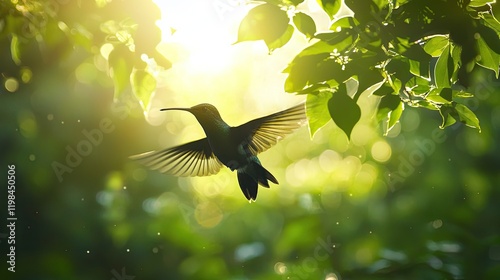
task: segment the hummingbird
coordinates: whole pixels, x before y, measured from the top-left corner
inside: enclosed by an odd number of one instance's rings
[[[193,114],[205,132],[206,137],[181,145],[159,151],[152,151],[130,157],[151,169],[175,176],[208,176],[218,173],[224,165],[232,171],[236,170],[239,185],[246,199],[250,201],[255,201],[257,197],[258,185],[269,188],[269,181],[278,185],[278,180],[266,169],[262,165],[257,155],[273,146],[280,140],[304,124],[306,119],[304,102],[288,109],[255,119],[238,126],[230,126],[222,118],[217,108],[210,104],[204,103],[188,108],[165,108],[160,111],[180,110],[189,112]]]

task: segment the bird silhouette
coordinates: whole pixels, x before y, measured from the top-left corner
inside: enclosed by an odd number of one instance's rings
[[[261,164],[256,155],[273,146],[280,140],[304,124],[306,119],[305,107],[303,103],[282,111],[252,120],[239,126],[230,126],[222,119],[217,109],[211,104],[204,103],[188,108],[165,108],[160,111],[175,110],[180,110],[192,113],[196,117],[207,137],[174,147],[159,151],[152,151],[137,155],[131,156],[131,158],[152,169],[175,176],[205,176],[217,174],[224,164],[232,171],[236,170],[239,184],[244,195],[250,201],[255,201],[257,197],[258,185],[269,188],[269,181],[278,184],[278,180],[267,170]]]

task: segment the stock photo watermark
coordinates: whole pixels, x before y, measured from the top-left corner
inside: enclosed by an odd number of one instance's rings
[[[16,165],[8,165],[7,176],[7,210],[6,227],[9,233],[0,235],[7,238],[7,257],[8,271],[15,272],[16,268],[16,223],[17,219],[16,214],[16,195],[15,197],[16,189]]]

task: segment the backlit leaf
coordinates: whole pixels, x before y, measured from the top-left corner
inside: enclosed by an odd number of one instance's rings
[[[347,91],[345,84],[341,84],[336,92],[331,97],[328,102],[328,107],[330,115],[337,126],[343,130],[346,134],[349,139],[353,128],[360,119],[361,115],[361,111],[358,105],[352,98],[348,96]]]
[[[436,85],[439,88],[448,88],[451,86],[450,83],[450,78],[452,73],[451,73],[449,68],[450,52],[450,45],[446,46],[436,63],[434,73],[434,77]]]
[[[426,99],[435,103],[442,104],[447,104],[451,103],[452,99],[452,92],[451,88],[442,88],[444,89],[434,88],[426,97]]]
[[[267,3],[255,7],[251,9],[241,22],[238,31],[238,36],[237,43],[245,41],[264,40],[269,45],[277,40],[287,31],[289,20],[285,11],[281,10],[281,8],[272,4]]]
[[[491,49],[485,41],[482,36],[476,40],[478,46],[480,59],[476,62],[480,65],[495,72],[497,78],[498,78],[499,72],[500,55]]]
[[[152,94],[156,88],[156,80],[150,73],[145,70],[136,70],[132,73],[131,80],[132,88],[133,92],[140,102],[142,106],[144,111],[146,110],[151,98]]]
[[[285,45],[291,38],[293,34],[294,30],[293,26],[289,24],[287,30],[283,33],[281,37],[280,37],[276,40],[272,42],[266,42],[267,45],[270,53],[274,50],[279,48]]]
[[[320,91],[307,95],[306,106],[306,113],[308,120],[309,127],[310,137],[313,138],[316,132],[326,124],[331,118],[328,110],[328,100],[332,97],[332,93],[328,91]]]
[[[469,108],[464,105],[456,102],[454,107],[459,116],[459,120],[467,126],[478,129],[480,131],[481,131],[479,123],[479,120],[475,114]]]
[[[299,12],[294,15],[293,20],[294,23],[298,30],[302,33],[308,38],[312,38],[316,32],[316,26],[314,20],[308,15],[304,13],[300,12]]]
[[[424,45],[424,50],[430,55],[434,57],[439,57],[443,51],[446,46],[448,46],[449,42],[449,41],[448,37],[444,36],[435,36],[428,40]]]
[[[340,0],[317,0],[318,3],[329,16],[331,20],[332,20],[339,10],[342,4],[342,1]]]
[[[404,103],[402,102],[400,102],[396,108],[392,111],[389,114],[389,118],[387,122],[387,128],[386,126],[385,136],[390,131],[399,120],[401,116],[404,109]]]
[[[450,105],[444,105],[439,108],[439,111],[442,118],[442,123],[440,126],[441,129],[443,129],[454,124],[456,121],[457,114],[453,107]]]
[[[108,57],[108,63],[111,71],[111,75],[113,79],[114,85],[114,99],[117,100],[124,91],[130,84],[130,76],[132,72],[133,66],[133,53],[126,46],[122,45],[115,45],[115,47],[110,53]]]

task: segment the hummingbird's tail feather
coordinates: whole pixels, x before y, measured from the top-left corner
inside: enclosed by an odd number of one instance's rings
[[[268,180],[276,184],[279,184],[276,178],[266,169],[261,165],[256,163],[254,163],[255,167],[257,171],[257,179],[259,184],[265,187],[269,188],[269,185]]]
[[[242,169],[241,169],[237,171],[237,173],[238,181],[241,189],[246,198],[250,201],[254,201],[256,200],[258,187],[257,181]]]
[[[276,184],[279,184],[276,178],[267,170],[261,165],[257,162],[252,162],[243,168],[237,170],[237,175],[239,184],[242,191],[247,199],[255,201],[257,196],[258,188],[259,184],[264,187],[269,188],[269,184],[268,180]]]

